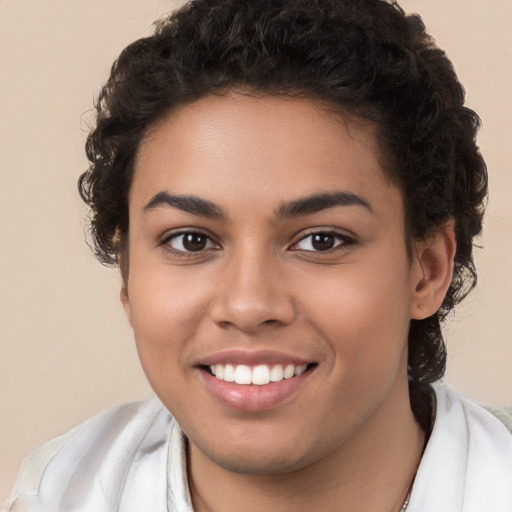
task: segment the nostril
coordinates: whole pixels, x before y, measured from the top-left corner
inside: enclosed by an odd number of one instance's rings
[[[279,293],[278,289],[264,290],[251,288],[239,283],[235,283],[230,286],[220,287],[214,298],[210,311],[211,317],[215,323],[225,329],[229,327],[236,327],[245,332],[252,332],[264,327],[275,327],[291,323],[295,316],[295,309],[292,300],[284,294]]]

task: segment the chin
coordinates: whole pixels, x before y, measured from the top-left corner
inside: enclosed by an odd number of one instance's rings
[[[312,450],[313,447],[300,446],[300,442],[292,442],[290,438],[286,441],[276,439],[272,441],[268,436],[260,435],[255,443],[247,439],[236,444],[226,442],[212,446],[204,445],[199,447],[195,444],[193,448],[201,452],[203,457],[227,471],[238,474],[253,475],[275,475],[291,473],[305,468],[315,463],[324,455],[325,447],[319,446]]]
[[[307,462],[302,462],[298,460],[296,454],[292,457],[288,454],[278,454],[262,453],[260,449],[258,453],[247,453],[230,456],[223,454],[219,456],[212,454],[207,455],[211,460],[219,466],[228,471],[239,474],[252,475],[259,475],[263,476],[290,473],[301,469],[307,465]]]

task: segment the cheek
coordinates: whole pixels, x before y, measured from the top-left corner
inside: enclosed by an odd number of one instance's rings
[[[330,402],[339,404],[340,415],[333,415],[331,427],[336,428],[336,422],[349,421],[359,422],[360,417],[369,414],[384,398],[397,380],[401,381],[406,370],[406,351],[409,320],[406,296],[406,283],[404,279],[400,282],[395,279],[381,279],[378,283],[366,272],[348,277],[348,272],[343,279],[327,284],[312,295],[309,303],[310,321],[314,321],[316,329],[320,331],[320,339],[326,343],[331,356],[326,363],[329,367],[325,381],[331,384],[325,388],[333,392]]]
[[[133,328],[140,360],[151,381],[151,373],[165,372],[182,367],[187,359],[188,341],[193,338],[201,323],[208,303],[209,291],[202,284],[200,275],[193,279],[185,272],[172,272],[166,267],[161,271],[154,271],[150,265],[136,267],[134,263],[129,283],[129,293]]]
[[[317,279],[310,287],[311,291],[303,308],[309,312],[309,317],[321,334],[323,339],[329,340],[330,348],[335,354],[334,360],[336,365],[344,366],[343,371],[351,373],[358,371],[374,375],[386,370],[386,366],[396,366],[406,345],[409,325],[409,286],[407,276],[407,262],[405,260],[396,265],[382,268],[377,265],[349,265],[332,270],[332,275],[328,278]]]

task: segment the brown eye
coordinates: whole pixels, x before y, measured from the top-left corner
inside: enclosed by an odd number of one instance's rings
[[[336,242],[336,238],[333,234],[329,233],[321,233],[312,235],[311,245],[315,250],[322,251],[328,250],[333,248]]]
[[[295,250],[317,252],[324,252],[336,249],[340,249],[346,246],[355,243],[353,239],[344,235],[334,232],[330,232],[321,232],[311,233],[300,240],[294,245],[292,249]]]
[[[198,251],[203,249],[206,245],[207,241],[207,237],[201,234],[197,233],[190,233],[183,236],[183,246],[186,250],[191,251]]]
[[[188,253],[202,251],[206,249],[217,248],[217,245],[205,234],[198,232],[186,232],[176,234],[170,237],[166,242],[174,251]]]

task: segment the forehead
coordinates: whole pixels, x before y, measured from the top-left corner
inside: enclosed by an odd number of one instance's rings
[[[222,96],[208,96],[169,112],[149,130],[139,149],[132,188],[131,203],[148,201],[158,192],[167,191],[177,194],[193,194],[209,199],[229,202],[230,197],[243,198],[253,204],[270,204],[309,194],[337,190],[368,196],[381,202],[398,192],[384,173],[374,126],[368,122],[329,111],[320,101],[312,99],[266,96],[259,97],[230,93]]]

